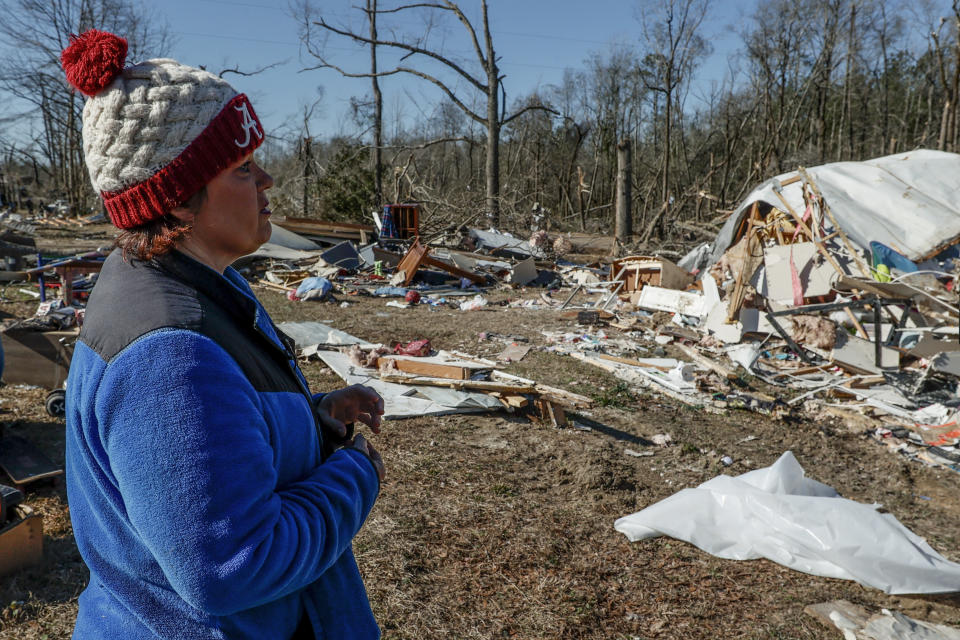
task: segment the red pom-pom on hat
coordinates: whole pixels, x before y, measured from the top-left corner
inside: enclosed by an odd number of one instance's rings
[[[86,95],[93,96],[102,91],[124,68],[128,47],[127,40],[108,32],[91,29],[78,36],[71,37],[71,44],[61,53],[61,63],[65,71],[68,82],[77,89]]]

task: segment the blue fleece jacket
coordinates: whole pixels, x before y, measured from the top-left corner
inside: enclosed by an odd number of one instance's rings
[[[90,583],[80,597],[74,639],[288,639],[306,614],[318,639],[380,637],[350,545],[373,505],[380,487],[373,465],[361,451],[341,449],[322,460],[321,439],[306,382],[267,315],[239,274],[229,268],[224,277],[176,252],[152,263],[124,261],[117,252],[108,257],[89,302],[85,323],[73,355],[67,389],[67,489],[75,537],[90,572]]]

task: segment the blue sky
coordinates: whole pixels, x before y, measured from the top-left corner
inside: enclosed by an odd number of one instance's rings
[[[211,71],[237,66],[244,71],[283,61],[280,66],[251,77],[225,76],[237,89],[248,94],[268,130],[279,131],[283,123],[302,120],[303,108],[319,98],[318,87],[323,86],[323,97],[311,122],[311,133],[322,137],[354,131],[349,119],[349,98],[369,93],[370,80],[343,78],[332,70],[299,71],[316,62],[300,50],[297,25],[285,3],[268,0],[166,0],[153,6],[153,10],[168,23],[176,42],[169,55],[188,65],[204,65]],[[536,89],[560,81],[565,68],[580,69],[591,52],[606,52],[615,44],[638,44],[642,35],[634,1],[628,0],[489,0],[489,12],[495,47],[500,57],[509,101]],[[437,100],[437,94],[427,91],[422,81],[406,74],[383,79],[386,121],[400,116],[414,120],[420,112],[431,110]],[[703,30],[713,43],[715,52],[705,65],[704,77],[721,78],[727,69],[727,55],[737,48],[737,39],[730,27],[744,3],[715,2],[714,15]],[[353,8],[364,0],[315,0],[330,23],[363,26],[363,13]],[[368,68],[368,53],[338,40],[329,40],[329,54],[338,64],[363,72]],[[448,53],[470,56],[473,48],[458,24],[447,22],[453,26],[441,34]],[[479,26],[479,1],[461,0],[460,5]],[[380,0],[381,7],[398,6],[396,0]],[[423,29],[407,20],[403,26]],[[381,26],[381,39],[387,35]]]

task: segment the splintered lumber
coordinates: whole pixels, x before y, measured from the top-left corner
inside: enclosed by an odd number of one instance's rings
[[[673,367],[658,365],[634,359],[626,358],[604,354],[595,354],[595,356],[601,359],[633,366],[652,368],[660,370],[665,372],[670,371]]]
[[[539,412],[542,420],[549,423],[556,428],[563,428],[567,426],[567,422],[566,415],[563,409],[546,398],[540,398],[535,401],[535,405]]]
[[[404,272],[404,278],[403,285],[406,286],[410,284],[420,266],[427,265],[441,269],[457,277],[468,279],[479,285],[487,283],[484,277],[468,271],[463,270],[446,262],[433,258],[429,256],[429,247],[420,244],[419,238],[415,238],[410,248],[397,267],[397,272]]]
[[[734,370],[702,354],[694,348],[679,344],[674,345],[697,363],[716,373],[722,377],[729,379],[735,379],[739,377]]]
[[[491,378],[496,381],[505,382],[512,382],[522,386],[527,385],[533,388],[532,392],[561,405],[578,409],[588,409],[592,407],[594,401],[590,398],[561,389],[542,384],[534,381],[500,371],[491,371]]]
[[[816,248],[841,276],[845,276],[846,272],[839,265],[830,253],[815,236],[811,230],[783,196],[780,190],[774,189],[775,195],[779,198],[786,208],[797,224],[807,235]]]
[[[746,252],[743,263],[737,273],[734,290],[729,300],[727,322],[732,324],[738,316],[747,292],[747,286],[754,273],[763,261],[762,244],[754,229],[750,229],[747,236],[746,247]],[[757,210],[755,202],[751,215]]]
[[[529,405],[529,400],[526,396],[517,394],[506,394],[499,392],[494,392],[490,394],[497,398],[509,409],[523,408]]]
[[[866,277],[870,277],[870,270],[860,257],[860,253],[854,248],[840,226],[826,202],[819,188],[805,169],[801,167],[798,171],[808,185],[819,200],[822,209],[827,215],[834,227],[835,231],[834,233],[838,234],[848,251],[855,261],[862,274]]]
[[[444,364],[433,362],[428,362],[417,359],[395,358],[388,356],[383,356],[378,360],[381,370],[394,368],[399,371],[405,373],[430,377],[457,380],[465,380],[471,377],[471,368],[454,364]]]
[[[487,392],[497,392],[505,394],[532,394],[537,393],[536,385],[512,384],[506,384],[501,382],[478,380],[458,380],[412,375],[400,373],[380,373],[380,381],[409,385],[432,386],[450,388],[467,391],[471,390]]]
[[[612,373],[617,377],[628,382],[650,389],[674,399],[684,404],[713,413],[721,413],[721,410],[706,404],[696,396],[690,396],[666,387],[661,380],[649,375],[646,369],[603,360],[583,353],[573,352],[570,356]]]
[[[375,228],[371,225],[338,222],[334,223],[321,221],[307,218],[289,217],[283,218],[273,218],[271,222],[298,234],[358,240],[365,245],[368,237],[375,232]]]

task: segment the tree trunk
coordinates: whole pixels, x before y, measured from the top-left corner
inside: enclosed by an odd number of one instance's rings
[[[498,68],[488,21],[487,4],[485,0],[482,3],[484,33],[486,44],[487,99],[487,143],[485,168],[486,172],[486,201],[488,217],[492,226],[497,227],[500,223],[500,199],[499,148],[501,121],[499,98],[500,81]]]
[[[374,141],[372,152],[372,160],[374,176],[374,204],[378,210],[383,204],[382,121],[383,100],[377,77],[377,55],[376,51],[377,31],[376,17],[377,13],[377,0],[367,0],[367,12],[370,28],[370,38],[373,43],[370,44],[372,89],[374,98],[374,121],[373,125]]]
[[[617,155],[618,163],[616,199],[616,238],[622,243],[628,242],[632,232],[631,199],[632,199],[631,188],[632,163],[631,150],[631,144],[629,138],[623,138],[617,146]]]

